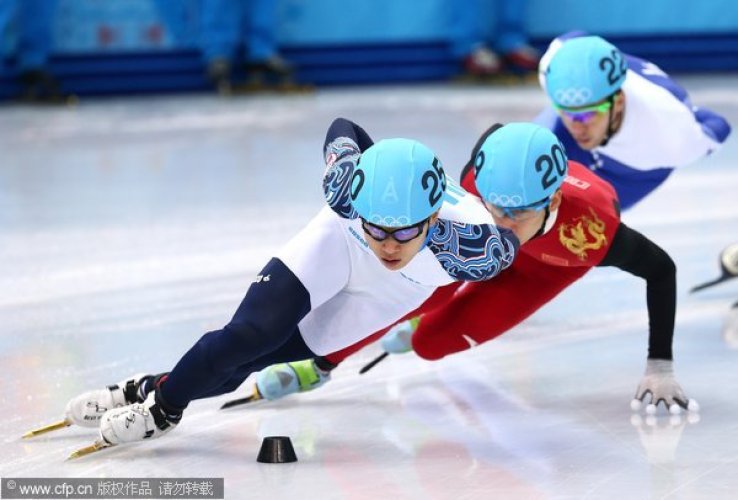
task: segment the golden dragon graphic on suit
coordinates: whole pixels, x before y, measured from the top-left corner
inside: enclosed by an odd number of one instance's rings
[[[604,233],[605,229],[605,223],[599,218],[594,210],[590,207],[589,209],[591,216],[583,215],[572,220],[572,223],[563,223],[558,227],[559,239],[563,246],[573,253],[581,260],[587,259],[587,251],[600,249],[602,246],[607,244],[607,238]]]

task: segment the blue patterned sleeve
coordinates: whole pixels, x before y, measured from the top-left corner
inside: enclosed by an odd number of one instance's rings
[[[327,203],[341,218],[355,219],[358,215],[351,203],[350,192],[351,182],[356,164],[360,156],[359,146],[352,139],[345,137],[338,137],[326,145],[325,153],[326,161],[326,169],[323,180],[323,188]]]
[[[355,219],[358,215],[351,205],[350,190],[355,167],[362,152],[374,144],[372,139],[364,129],[350,120],[343,118],[336,118],[332,123],[327,131],[323,149],[326,166],[323,182],[324,194],[329,205],[341,218]]]
[[[428,245],[442,266],[451,277],[459,281],[482,281],[492,278],[511,265],[519,249],[519,241],[512,231],[492,225],[462,223],[439,219],[430,238]]]

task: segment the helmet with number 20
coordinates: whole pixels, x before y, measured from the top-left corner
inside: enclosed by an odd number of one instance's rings
[[[490,134],[482,145],[475,158],[475,171],[476,187],[484,201],[498,207],[519,209],[532,208],[542,208],[548,205],[550,198],[561,185],[568,172],[567,158],[563,147],[555,135],[547,128],[531,123],[508,123]]]

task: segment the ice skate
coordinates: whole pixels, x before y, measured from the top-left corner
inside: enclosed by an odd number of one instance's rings
[[[84,427],[98,427],[102,417],[108,410],[144,400],[146,386],[143,382],[152,376],[144,374],[136,374],[116,384],[111,385],[104,389],[88,391],[74,398],[67,403],[63,420],[32,430],[24,434],[22,438],[29,438],[37,436],[73,425]]]
[[[692,293],[711,287],[729,280],[738,276],[738,242],[725,248],[721,253],[719,259],[719,263],[721,272],[721,276],[715,279],[693,287],[689,292]]]
[[[182,416],[182,412],[173,412],[164,410],[157,398],[156,390],[151,390],[144,401],[112,409],[104,413],[100,421],[100,438],[91,445],[78,449],[70,455],[69,459],[78,458],[119,444],[132,443],[160,437],[169,432],[178,424]]]
[[[311,391],[321,386],[330,380],[330,373],[319,368],[313,359],[308,359],[295,362],[275,364],[264,369],[257,374],[257,379],[250,396],[225,403],[220,409],[223,409],[264,399],[269,400],[277,400],[294,393]]]

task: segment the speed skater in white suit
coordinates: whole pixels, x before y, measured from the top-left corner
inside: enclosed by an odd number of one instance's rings
[[[168,373],[135,375],[105,389],[87,392],[69,401],[65,417],[65,423],[100,427],[100,437],[91,452],[108,446],[160,437],[176,427],[190,401],[232,392],[252,373],[272,364],[298,360],[333,352],[350,345],[417,308],[439,287],[457,281],[489,280],[511,265],[521,242],[513,231],[498,229],[482,204],[446,177],[440,161],[428,147],[409,139],[389,139],[375,143],[361,127],[346,119],[336,119],[329,128],[323,149],[326,166],[323,183],[328,204],[270,261],[253,282],[231,321],[222,329],[206,333]]]

